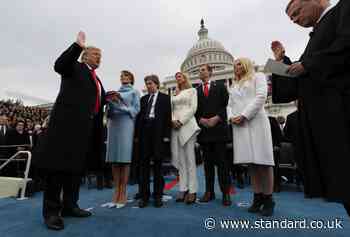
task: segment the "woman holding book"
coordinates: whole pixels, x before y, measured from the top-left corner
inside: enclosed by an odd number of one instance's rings
[[[108,129],[106,161],[107,162],[112,164],[112,171],[115,188],[115,191],[113,195],[112,202],[106,204],[106,206],[111,208],[115,207],[119,208],[124,207],[127,201],[127,192],[126,187],[128,182],[129,170],[132,154],[134,130],[136,117],[140,109],[140,95],[138,91],[133,88],[134,81],[134,77],[132,73],[128,71],[122,71],[120,76],[121,86],[116,95],[113,96],[116,98],[108,103],[107,114],[108,120],[107,125]]]

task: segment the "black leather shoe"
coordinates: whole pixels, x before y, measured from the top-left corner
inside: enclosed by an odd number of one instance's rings
[[[64,228],[64,222],[62,218],[58,216],[50,216],[46,218],[45,218],[44,222],[48,229],[57,230],[63,230]]]
[[[175,201],[178,202],[184,202],[185,200],[185,198],[188,193],[188,191],[182,191],[178,192],[178,193]]]
[[[186,204],[191,205],[189,204],[193,204],[195,203],[197,198],[196,193],[189,193],[186,195],[185,202]]]
[[[211,192],[205,192],[205,193],[201,199],[200,198],[199,202],[206,203],[211,201],[215,199],[215,193]]]
[[[61,213],[61,216],[64,217],[88,217],[92,215],[92,213],[88,211],[81,209],[77,207],[76,208],[70,209],[63,209]]]
[[[139,208],[144,208],[148,206],[148,201],[144,200],[141,199],[138,203]]]
[[[163,203],[161,199],[158,198],[154,200],[154,206],[157,208],[159,208],[163,206]]]

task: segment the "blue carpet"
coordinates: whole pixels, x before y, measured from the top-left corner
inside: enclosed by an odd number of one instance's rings
[[[24,237],[64,236],[68,237],[117,236],[123,237],[130,236],[159,236],[163,237],[180,236],[184,237],[209,236],[257,236],[261,237],[268,236],[287,236],[291,237],[300,236],[314,237],[350,236],[350,220],[342,206],[338,204],[325,202],[319,199],[304,199],[303,193],[295,191],[291,188],[274,195],[276,206],[275,215],[271,218],[263,218],[258,215],[250,214],[246,210],[251,198],[251,189],[248,187],[242,190],[236,189],[237,193],[232,197],[233,205],[229,208],[221,206],[221,196],[217,187],[217,199],[209,204],[196,204],[191,206],[175,203],[174,198],[166,202],[163,208],[155,208],[151,205],[143,209],[139,209],[136,202],[128,203],[126,207],[121,209],[110,209],[101,207],[101,204],[111,201],[112,190],[106,189],[99,191],[93,189],[89,190],[83,186],[80,195],[80,207],[85,208],[92,208],[93,216],[85,219],[71,218],[65,218],[65,230],[58,232],[46,229],[41,218],[41,209],[42,197],[41,192],[28,200],[20,201],[10,198],[0,199],[0,237]],[[341,225],[329,229],[324,226],[320,229],[290,228],[283,226],[272,228],[272,220],[280,221],[280,225],[287,224],[283,220],[293,221],[305,219],[308,226],[312,220],[322,221],[317,224],[326,225],[328,221],[331,228],[332,221],[339,220]],[[244,221],[250,221],[249,226],[234,226],[234,222],[231,228],[226,229],[219,224],[221,220]],[[199,196],[204,192],[204,179],[201,166],[198,171],[200,191]],[[216,221],[216,227],[210,230],[205,228],[205,221],[208,217]],[[129,186],[129,197],[133,196],[137,191],[137,186]],[[178,187],[174,188],[166,193],[174,197]],[[254,223],[259,227],[263,225],[265,229],[253,227]]]

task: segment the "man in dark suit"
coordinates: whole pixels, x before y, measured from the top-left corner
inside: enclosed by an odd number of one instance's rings
[[[8,131],[8,120],[7,116],[3,115],[0,115],[0,146],[6,145],[6,135]]]
[[[59,93],[50,116],[50,120],[47,131],[41,145],[34,152],[34,160],[36,167],[42,170],[46,173],[46,186],[43,197],[43,215],[48,228],[56,230],[60,230],[64,228],[64,223],[62,217],[70,216],[77,217],[89,217],[91,213],[82,209],[78,205],[80,180],[86,170],[88,165],[96,166],[101,164],[101,149],[103,144],[102,133],[102,128],[103,106],[105,103],[105,92],[99,79],[94,72],[99,67],[101,56],[101,50],[94,47],[85,47],[85,32],[79,32],[76,41],[56,60],[54,70],[61,75],[61,84]],[[61,204],[60,193],[63,188],[63,201]],[[81,62],[77,61],[83,51]]]
[[[9,158],[9,153],[7,148],[5,147],[1,147],[2,146],[6,146],[6,139],[8,131],[8,120],[6,115],[0,115],[0,154],[0,158],[7,159]],[[4,171],[3,169],[0,173],[2,175],[4,175]],[[0,161],[0,166],[3,162],[5,161]]]
[[[230,168],[229,159],[226,155],[226,144],[229,139],[229,130],[227,120],[226,108],[228,103],[228,93],[224,84],[217,83],[214,81],[209,81],[212,74],[212,69],[210,65],[205,64],[200,67],[200,78],[203,84],[197,87],[198,101],[197,111],[195,115],[197,121],[201,128],[201,131],[197,138],[203,152],[206,184],[206,191],[204,195],[200,200],[202,202],[208,202],[215,199],[214,185],[215,175],[215,166],[217,166],[220,187],[223,194],[223,205],[227,206],[231,205],[230,195],[229,191],[231,185],[229,171]]]
[[[298,155],[303,155],[304,183],[305,190],[310,197],[323,197],[330,201],[342,202],[349,211],[350,199],[350,191],[347,187],[349,178],[350,156],[350,47],[350,0],[340,0],[336,6],[331,6],[328,0],[290,0],[286,10],[287,14],[293,22],[303,27],[313,27],[307,47],[298,62],[291,65],[288,72],[297,78],[286,78],[273,80],[273,102],[289,102],[298,99],[298,123],[299,127],[298,138]]]
[[[153,161],[153,187],[154,195],[153,193],[155,207],[160,207],[163,205],[162,201],[163,187],[164,187],[162,174],[161,173],[162,162],[166,149],[166,139],[170,139],[171,125],[171,110],[170,97],[167,95],[159,92],[159,87],[160,83],[157,75],[149,75],[144,79],[148,92],[149,93],[141,98],[141,109],[138,118],[137,131],[140,150],[140,162],[139,160],[140,168],[140,177],[139,190],[141,198],[138,204],[140,208],[145,208],[148,204],[150,196],[150,162]]]

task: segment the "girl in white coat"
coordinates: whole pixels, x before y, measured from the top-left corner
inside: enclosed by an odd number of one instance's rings
[[[196,193],[198,188],[195,155],[195,147],[196,137],[199,132],[199,128],[194,116],[197,109],[197,93],[196,89],[192,88],[191,84],[188,78],[185,74],[179,72],[175,74],[175,76],[177,82],[176,95],[171,97],[172,103],[172,125],[173,125],[171,141],[172,163],[179,171],[179,181],[180,191],[176,199],[177,202],[184,202],[188,204],[193,204],[196,200]]]
[[[249,59],[241,58],[234,61],[234,81],[229,91],[229,101],[227,110],[229,122],[233,124],[233,138],[234,164],[249,164],[251,168],[251,176],[254,193],[254,200],[252,205],[247,211],[256,213],[261,211],[262,215],[267,216],[272,216],[275,203],[272,199],[273,185],[273,168],[274,164],[273,155],[273,149],[271,131],[269,121],[266,113],[264,109],[264,105],[267,98],[267,84],[265,75],[260,76],[254,72],[254,68],[252,63]]]

